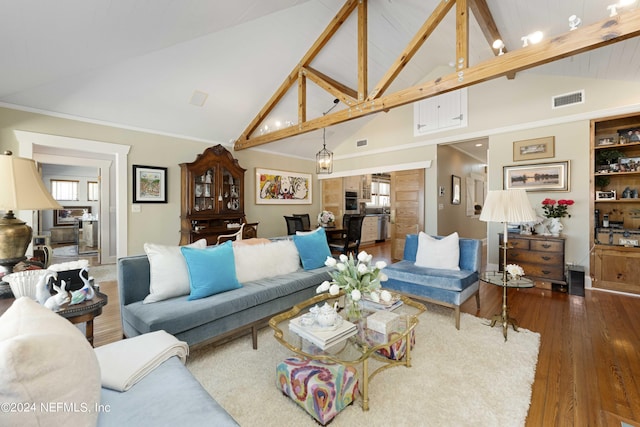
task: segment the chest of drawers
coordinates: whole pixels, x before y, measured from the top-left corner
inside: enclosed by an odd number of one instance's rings
[[[509,234],[508,237],[507,264],[515,264],[519,265],[524,269],[526,277],[535,280],[541,280],[559,284],[566,285],[565,274],[565,239],[562,237],[531,235]],[[503,264],[503,251],[500,249],[500,268]],[[502,246],[504,234],[499,233],[499,244]]]

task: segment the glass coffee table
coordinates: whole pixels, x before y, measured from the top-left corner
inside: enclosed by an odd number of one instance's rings
[[[270,319],[269,324],[274,331],[274,335],[277,341],[293,352],[305,358],[317,360],[326,360],[349,366],[362,365],[361,375],[362,393],[362,410],[369,410],[369,400],[368,391],[369,381],[377,374],[390,367],[402,365],[407,367],[411,367],[411,335],[418,322],[418,315],[426,310],[425,306],[404,296],[394,294],[394,298],[402,299],[402,304],[391,312],[400,314],[400,327],[392,334],[384,338],[366,328],[366,317],[374,312],[365,310],[361,321],[354,321],[357,327],[356,334],[324,349],[319,348],[289,329],[289,321],[308,312],[314,305],[322,306],[325,302],[332,305],[341,298],[324,293],[307,300],[280,314]],[[406,350],[402,356],[396,359],[387,358],[381,354],[385,349],[404,340]],[[382,363],[370,372],[369,363],[371,359]],[[345,309],[339,311],[340,315],[345,317]]]
[[[505,341],[507,341],[507,335],[508,327],[510,324],[517,333],[518,329],[517,321],[513,318],[509,317],[507,301],[507,288],[530,288],[534,285],[532,280],[525,278],[514,279],[504,275],[503,272],[492,271],[481,274],[480,280],[503,288],[503,296],[502,309],[501,313],[494,315],[491,320],[490,326],[493,327],[498,322],[503,328],[503,333]]]

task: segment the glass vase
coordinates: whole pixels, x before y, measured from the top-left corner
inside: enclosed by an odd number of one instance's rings
[[[360,300],[356,301],[353,300],[350,294],[346,294],[345,299],[345,307],[347,320],[352,321],[350,322],[355,322],[359,321],[362,317],[362,305]]]

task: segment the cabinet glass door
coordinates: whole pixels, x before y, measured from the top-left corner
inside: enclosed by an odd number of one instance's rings
[[[241,183],[240,177],[234,177],[230,171],[223,169],[222,180],[222,208],[223,210],[236,212],[240,210],[240,191],[239,186]]]
[[[194,212],[212,211],[215,205],[215,171],[213,168],[209,168],[200,175],[194,175],[194,195],[193,208]]]

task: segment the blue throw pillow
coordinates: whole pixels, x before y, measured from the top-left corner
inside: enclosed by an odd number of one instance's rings
[[[327,257],[331,255],[324,228],[320,228],[312,233],[297,234],[292,237],[299,253],[302,263],[304,269],[307,270],[323,267]]]
[[[234,255],[231,241],[228,241],[221,245],[208,247],[204,249],[199,249],[188,247],[181,247],[180,249],[186,261],[190,283],[190,294],[187,300],[193,300],[207,297],[212,295],[242,287],[237,279],[234,259]]]

